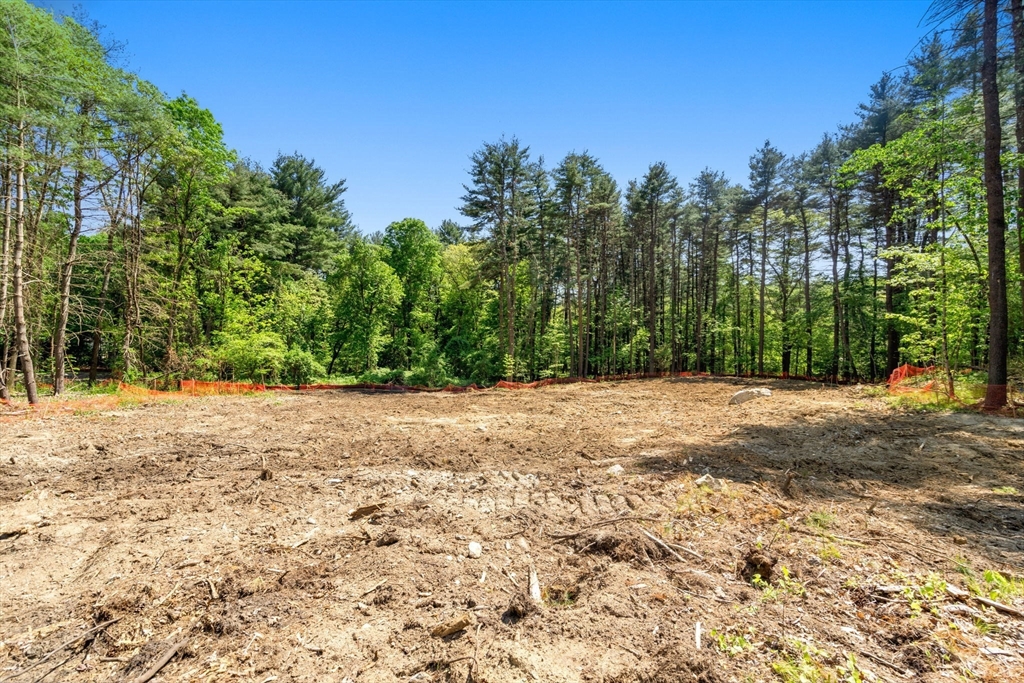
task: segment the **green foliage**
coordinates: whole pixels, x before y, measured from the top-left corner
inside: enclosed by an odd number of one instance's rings
[[[344,179],[331,184],[327,179],[326,172],[316,165],[315,161],[296,152],[289,155],[279,155],[269,171],[272,186],[286,199],[288,209],[285,225],[279,229],[286,242],[282,245],[287,263],[324,273],[330,266],[333,256],[338,253],[345,239],[352,234],[351,218],[341,197],[346,190]]]
[[[387,360],[392,365],[409,368],[416,357],[437,356],[434,341],[434,313],[441,271],[441,245],[436,235],[420,220],[412,218],[390,224],[385,231],[382,242],[386,254],[385,260],[391,267],[401,284],[402,296],[392,323],[391,342]],[[428,362],[428,367],[435,365]]]
[[[214,351],[214,356],[219,363],[222,376],[230,379],[263,383],[277,383],[285,366],[286,346],[280,335],[270,332],[262,332],[241,336],[224,335]]]
[[[872,86],[858,122],[797,157],[787,158],[767,142],[753,153],[745,188],[708,167],[685,188],[663,163],[652,163],[642,177],[619,184],[590,153],[569,153],[550,170],[517,138],[486,143],[473,154],[460,210],[469,225],[445,221],[433,232],[420,219],[401,219],[375,235],[357,236],[343,198],[347,187],[302,153],[281,154],[267,170],[229,149],[216,116],[187,94],[168,99],[153,85],[118,67],[94,30],[19,0],[0,0],[0,157],[10,172],[22,170],[30,211],[12,229],[30,253],[23,267],[27,321],[21,327],[35,354],[55,366],[85,368],[94,362],[127,378],[203,376],[301,383],[320,376],[362,377],[436,386],[450,382],[689,370],[742,374],[786,371],[853,380],[882,380],[894,363],[936,364],[939,388],[951,381],[959,400],[970,401],[983,391],[988,340],[988,240],[982,167],[984,128],[965,44],[945,45],[941,36],[923,44],[902,82],[888,75]],[[1009,234],[1011,323],[1016,334],[1010,380],[1024,383],[1024,297],[1017,231]],[[1,272],[0,347],[11,346],[14,273]],[[918,397],[898,399],[914,409],[949,406],[948,400]],[[814,513],[807,523],[825,532],[834,522],[826,513]],[[1022,163],[1018,153],[1006,151],[1003,161],[1008,176]],[[76,218],[75,196],[91,215],[87,226]],[[1,381],[21,390],[20,382],[0,371]]]
[[[301,349],[293,348],[285,353],[282,360],[282,377],[287,383],[296,385],[309,384],[315,377],[321,377],[325,375],[325,369],[310,352]]]
[[[1010,599],[1024,596],[1024,578],[1018,577],[1009,577],[995,570],[984,570],[983,575],[984,586],[974,586],[975,592],[979,594],[983,593],[992,600],[1001,600]]]
[[[807,518],[807,524],[822,530],[826,530],[831,527],[835,520],[835,515],[825,511],[816,511],[809,514]]]
[[[784,683],[831,683],[836,679],[821,661],[829,656],[827,652],[815,646],[809,642],[797,639],[791,639],[788,643],[788,647],[786,651],[780,653],[781,657],[772,662],[771,667]]]
[[[735,633],[728,629],[721,631],[712,629],[710,633],[720,651],[731,657],[736,657],[754,649],[751,641],[752,637],[752,633]]]
[[[402,300],[402,290],[400,280],[385,260],[387,252],[385,248],[355,239],[345,254],[338,258],[334,271],[328,280],[333,304],[335,323],[331,335],[332,346],[343,360],[344,368],[359,371],[376,369],[379,353],[392,338],[387,332],[390,321]]]

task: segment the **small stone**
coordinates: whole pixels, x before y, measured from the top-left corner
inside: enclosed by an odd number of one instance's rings
[[[620,465],[616,464],[607,469],[606,472],[609,475],[616,476],[621,474],[624,472],[624,468]]]
[[[476,559],[481,557],[483,550],[482,545],[478,542],[469,542],[469,549],[468,554],[470,558]]]
[[[702,486],[707,486],[714,490],[719,490],[722,486],[721,482],[709,474],[705,474],[694,481],[694,485],[699,487]]]
[[[307,519],[307,523],[314,525],[316,524],[316,521],[314,517],[310,517]]]

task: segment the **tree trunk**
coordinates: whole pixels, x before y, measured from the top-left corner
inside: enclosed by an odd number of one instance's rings
[[[102,320],[107,302],[112,269],[114,234],[114,229],[112,225],[108,233],[108,241],[107,246],[108,252],[104,266],[103,275],[95,327],[92,334],[92,343],[89,379],[90,387],[97,381],[97,366],[99,361],[100,345],[102,337]]]
[[[656,208],[651,206],[651,221],[648,252],[648,289],[647,293],[648,307],[649,352],[648,365],[648,372],[653,374],[656,370],[656,339],[657,335],[656,322],[656,271],[655,267],[657,230]]]
[[[995,410],[1005,406],[1007,399],[1007,376],[1008,324],[1005,255],[1005,236],[1004,191],[1000,156],[1001,128],[997,74],[998,0],[984,0],[983,41],[983,58],[981,72],[985,128],[984,176],[986,192],[989,272],[988,278],[989,288],[988,296],[990,312],[988,385],[984,405],[986,409]]]
[[[70,307],[70,296],[72,276],[77,253],[77,245],[83,225],[82,190],[85,179],[85,171],[77,170],[73,185],[73,200],[74,214],[72,230],[70,235],[67,255],[61,270],[59,311],[54,333],[54,365],[53,392],[55,396],[63,393],[65,386],[65,339]]]
[[[1016,147],[1018,155],[1024,157],[1024,0],[1011,0],[1010,4],[1011,12],[1014,53],[1014,67],[1016,79],[1014,89]],[[1017,183],[1018,187],[1016,223],[1018,242],[1018,255],[1020,274],[1020,293],[1023,312],[1024,310],[1024,162],[1018,161],[1017,168]]]
[[[6,322],[8,293],[8,282],[10,274],[11,214],[12,208],[12,191],[10,169],[6,164],[2,169],[2,181],[4,208],[4,223],[2,239],[0,243],[0,330],[4,335],[4,344],[0,353],[0,399],[10,400],[10,393],[6,360],[8,349],[10,345],[10,338],[6,331]]]
[[[800,210],[803,232],[804,256],[804,304],[806,344],[806,374],[808,378],[813,377],[813,325],[811,291],[811,262],[810,229],[805,207],[801,204]]]
[[[15,323],[15,331],[28,401],[31,405],[39,402],[29,340],[25,312],[25,300],[23,258],[25,243],[25,222],[24,209],[25,197],[24,122],[19,133],[19,144],[22,156],[18,163],[17,180],[17,212],[15,222],[15,236],[13,252],[13,292]]]
[[[760,268],[759,309],[758,338],[757,371],[760,376],[764,374],[765,323],[766,281],[768,227],[768,204],[766,198],[764,206],[761,241]]]

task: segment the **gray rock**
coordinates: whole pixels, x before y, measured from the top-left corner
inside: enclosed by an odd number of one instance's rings
[[[749,389],[745,389],[737,392],[730,398],[729,405],[739,405],[751,400],[763,397],[768,397],[772,396],[771,390],[766,388],[753,388]]]

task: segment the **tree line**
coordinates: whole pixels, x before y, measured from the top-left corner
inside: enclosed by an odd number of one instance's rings
[[[415,217],[397,221],[378,234],[359,234],[344,204],[345,187],[302,153],[280,155],[268,169],[228,148],[215,116],[186,94],[173,99],[117,64],[117,53],[86,20],[56,17],[21,0],[0,0],[0,193],[4,221],[0,260],[0,397],[21,391],[34,403],[44,382],[60,395],[73,379],[92,383],[107,376],[168,384],[185,377],[303,383],[315,378],[349,377],[417,384],[679,371],[877,381],[905,362],[939,365],[950,382],[967,370],[988,380],[987,404],[1001,406],[1024,357],[1024,19],[1020,0],[936,5],[932,17],[954,28],[923,39],[906,68],[881,75],[857,110],[856,122],[825,134],[812,150],[788,155],[767,141],[750,155],[748,177],[737,182],[710,168],[681,181],[660,161],[623,187],[590,152],[572,152],[551,166],[515,137],[486,144],[473,154],[458,213],[432,229]]]

